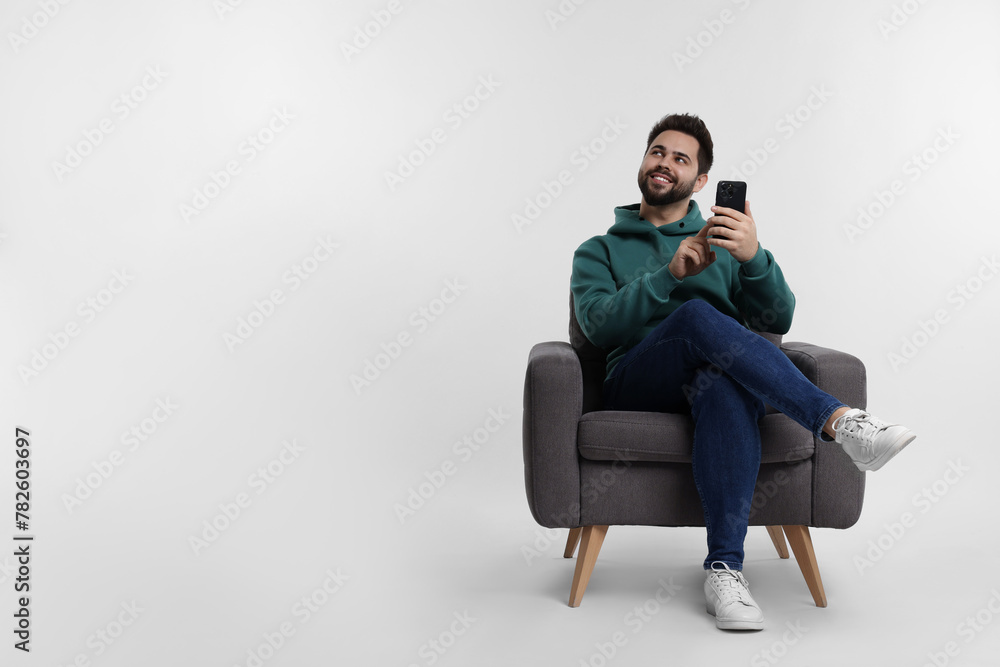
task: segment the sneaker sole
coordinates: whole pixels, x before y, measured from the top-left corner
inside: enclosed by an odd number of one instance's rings
[[[728,620],[723,620],[718,618],[715,613],[714,607],[710,604],[706,602],[706,610],[709,615],[716,616],[716,623],[717,628],[725,630],[762,630],[764,626],[763,620],[759,621]]]
[[[862,471],[877,471],[915,439],[917,436],[908,430],[899,436],[893,444],[882,453],[882,455],[868,463],[855,462],[856,466]]]

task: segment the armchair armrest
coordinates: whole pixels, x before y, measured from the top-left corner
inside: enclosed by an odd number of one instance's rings
[[[838,443],[816,439],[813,472],[812,526],[820,527],[847,528],[855,524],[860,516],[864,497],[865,475],[853,463]],[[782,343],[781,348],[797,368],[815,385],[850,407],[864,409],[867,404],[866,368],[859,359],[847,353],[806,343]]]
[[[525,481],[528,503],[533,516],[540,525],[550,528],[579,526],[580,513],[580,478],[577,431],[583,407],[583,381],[579,358],[571,346],[564,342],[548,342],[535,345],[530,351],[525,380],[523,422],[523,453],[525,468]]]

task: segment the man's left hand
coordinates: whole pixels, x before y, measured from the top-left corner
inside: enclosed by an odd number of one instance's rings
[[[731,208],[712,206],[713,216],[707,219],[707,223],[712,226],[709,232],[708,244],[727,249],[738,262],[745,262],[751,259],[756,253],[758,249],[758,243],[755,224],[750,209],[750,202],[746,201],[745,214]]]

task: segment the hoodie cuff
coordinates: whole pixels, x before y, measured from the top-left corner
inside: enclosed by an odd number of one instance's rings
[[[674,289],[679,285],[681,281],[675,277],[668,269],[668,265],[665,265],[649,275],[650,283],[658,299],[662,301],[666,301]]]
[[[767,255],[762,246],[758,244],[757,251],[753,257],[746,261],[740,263],[741,271],[746,275],[750,277],[755,277],[763,275],[768,270],[769,262]]]

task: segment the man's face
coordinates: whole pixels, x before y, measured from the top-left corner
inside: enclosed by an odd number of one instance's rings
[[[699,144],[695,137],[673,130],[669,130],[660,134],[654,139],[641,164],[638,176],[638,184],[644,201],[651,206],[662,206],[686,199],[696,192],[700,191],[707,181],[707,174],[698,175],[697,156]]]

